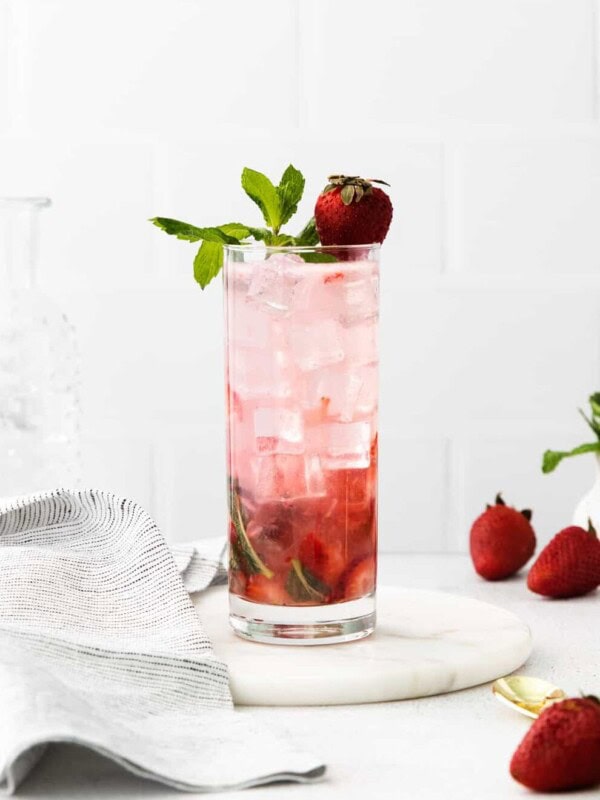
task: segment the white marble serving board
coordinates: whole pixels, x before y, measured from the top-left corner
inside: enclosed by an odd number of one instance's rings
[[[531,654],[532,644],[529,628],[515,615],[499,607],[464,597],[439,592],[383,587],[378,588],[377,602],[378,622],[376,632],[365,639],[348,643],[306,647],[290,647],[249,642],[236,637],[228,625],[228,601],[226,587],[218,587],[196,596],[194,602],[214,646],[216,654],[228,664],[232,694],[237,705],[334,705],[399,700],[449,692],[491,681],[520,667]]]

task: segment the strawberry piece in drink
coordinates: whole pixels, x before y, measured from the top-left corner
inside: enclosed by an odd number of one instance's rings
[[[321,581],[330,586],[334,586],[337,582],[346,565],[342,544],[338,541],[328,541],[319,537],[311,532],[303,539],[299,549],[299,558],[302,564],[306,567]]]
[[[374,556],[366,556],[352,563],[341,577],[338,588],[338,595],[341,600],[347,601],[360,598],[372,592],[375,586],[376,570],[376,564]]]

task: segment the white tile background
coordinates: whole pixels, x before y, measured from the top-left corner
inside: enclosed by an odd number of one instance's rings
[[[470,521],[499,488],[518,506],[533,505],[539,536],[544,540],[566,521],[593,475],[590,459],[577,459],[544,478],[538,466],[545,447],[577,444],[587,436],[574,410],[600,382],[600,193],[599,0],[370,0],[170,0],[0,0],[0,194],[49,194],[55,203],[44,219],[43,282],[77,324],[84,359],[83,380],[85,482],[138,498],[174,540],[222,532],[224,516],[221,291],[217,284],[202,294],[191,279],[192,246],[168,239],[145,221],[152,214],[179,216],[204,225],[253,216],[253,208],[236,187],[244,164],[278,175],[290,159],[306,173],[311,198],[333,170],[378,175],[389,179],[397,217],[384,250],[382,315],[381,546],[386,551],[464,550]],[[312,211],[306,201],[298,220]]]

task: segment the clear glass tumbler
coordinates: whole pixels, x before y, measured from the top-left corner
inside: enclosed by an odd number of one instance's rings
[[[227,459],[228,464],[230,568],[230,623],[238,635],[257,641],[287,644],[321,644],[362,638],[374,630],[377,541],[377,463],[379,246],[265,248],[254,244],[225,247],[226,385],[228,416]]]

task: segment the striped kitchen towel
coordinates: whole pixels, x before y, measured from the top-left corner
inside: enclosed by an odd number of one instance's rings
[[[134,773],[184,790],[209,791],[248,787],[282,780],[308,782],[323,776],[323,763],[255,724],[251,714],[239,714],[233,710],[226,665],[216,658],[186,591],[198,591],[223,578],[219,547],[203,553],[192,546],[179,546],[171,553],[155,524],[136,503],[92,490],[78,492],[59,491],[38,497],[11,501],[0,508],[0,790],[11,794],[52,741],[82,744],[110,757]]]

